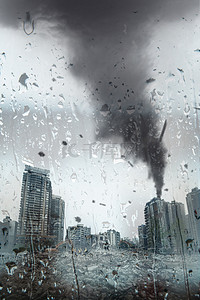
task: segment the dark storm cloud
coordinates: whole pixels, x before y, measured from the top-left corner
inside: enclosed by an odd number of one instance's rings
[[[46,1],[36,0],[32,1],[28,0],[14,1],[8,0],[0,5],[0,21],[3,25],[19,28],[28,11],[35,20],[48,20],[51,24],[52,31],[60,36],[68,38],[68,45],[73,63],[71,70],[76,77],[85,81],[92,92],[92,97],[94,101],[94,107],[98,107],[97,116],[101,130],[100,137],[113,136],[122,136],[124,141],[132,145],[132,155],[146,163],[155,183],[158,196],[161,195],[165,165],[165,150],[163,143],[159,141],[158,117],[148,99],[144,99],[144,88],[152,82],[151,73],[152,62],[147,50],[152,37],[152,32],[155,28],[160,26],[160,21],[171,22],[181,19],[187,11],[193,9],[193,13],[197,13],[198,1],[186,1],[170,0],[166,1],[132,0],[80,0]]]

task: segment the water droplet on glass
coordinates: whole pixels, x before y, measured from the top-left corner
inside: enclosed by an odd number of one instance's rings
[[[100,131],[98,127],[95,129],[95,134],[98,135]]]
[[[70,117],[68,117],[67,120],[68,123],[71,123],[72,122],[72,118]]]
[[[57,120],[61,120],[61,114],[57,114],[56,117]]]
[[[58,102],[58,107],[61,108],[63,108],[63,102],[61,101]]]
[[[70,177],[73,183],[74,182],[77,180],[77,176],[76,173],[72,173],[71,177]]]
[[[107,104],[104,104],[100,110],[100,112],[103,116],[107,116],[110,112],[110,110]]]
[[[41,137],[41,138],[44,142],[46,139],[46,135],[44,133]]]
[[[183,117],[179,117],[178,121],[181,123],[182,121],[183,123]]]
[[[127,112],[130,116],[130,114],[134,113],[135,109],[135,106],[130,106],[127,108]]]
[[[29,115],[30,111],[30,110],[29,106],[24,106],[24,113],[22,114],[23,116],[24,117]]]
[[[187,104],[186,103],[184,110],[184,114],[187,115],[189,114],[190,110],[190,106]]]
[[[176,136],[179,140],[181,137],[181,131],[178,131],[177,136]]]

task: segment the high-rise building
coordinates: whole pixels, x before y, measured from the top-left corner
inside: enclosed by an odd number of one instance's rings
[[[152,251],[159,252],[170,252],[172,248],[172,243],[170,233],[170,208],[169,203],[166,202],[162,199],[158,197],[159,198],[153,198],[150,202],[146,203],[145,210],[144,209],[145,219],[146,231],[147,235],[147,239],[148,249],[151,249]]]
[[[186,199],[188,211],[188,219],[189,227],[190,239],[193,240],[193,248],[196,252],[200,247],[200,188],[199,190],[196,186],[195,188],[193,188],[191,192],[187,194]]]
[[[173,245],[174,252],[178,254],[182,254],[185,249],[186,251],[186,245],[185,241],[187,237],[187,225],[185,213],[184,204],[179,202],[172,201],[170,204],[171,208],[170,227],[170,232]]]
[[[52,188],[48,170],[41,169],[26,165],[23,175],[21,194],[21,200],[20,207],[19,220],[18,235],[22,237],[35,236],[44,237],[50,235],[50,228],[51,208]]]
[[[51,235],[56,237],[55,238],[54,240],[55,244],[57,244],[62,241],[63,241],[64,229],[64,223],[65,207],[65,203],[61,198],[60,196],[52,195],[51,206]]]
[[[186,248],[186,244],[185,242],[187,235],[187,228],[185,215],[184,204],[173,201],[170,203],[166,202],[162,199],[158,198],[154,198],[146,204],[144,214],[145,212],[145,219],[147,242],[147,247],[157,252],[168,252],[180,254],[183,253]],[[139,231],[139,236],[142,244],[142,229],[140,226]]]
[[[138,226],[138,230],[139,244],[139,248],[143,250],[147,250],[148,243],[147,242],[147,236],[146,225],[143,224],[143,225]]]

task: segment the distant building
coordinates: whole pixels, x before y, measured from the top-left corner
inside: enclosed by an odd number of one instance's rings
[[[98,244],[98,235],[96,234],[91,234],[91,247],[93,248],[97,248]]]
[[[110,241],[109,243],[107,232],[103,232],[105,233],[99,233],[98,238],[98,245],[101,249],[105,249],[108,250],[110,246]]]
[[[119,248],[122,249],[128,249],[126,250],[130,249],[131,251],[135,250],[136,252],[138,249],[138,244],[135,238],[134,240],[132,239],[133,240],[129,239],[131,238],[125,237],[121,239],[119,244]]]
[[[52,195],[51,206],[51,235],[56,237],[54,239],[55,244],[57,244],[63,241],[64,229],[64,223],[65,207],[65,203],[61,198],[60,196]]]
[[[110,230],[112,229],[108,230],[107,231],[107,236],[109,243],[110,246],[113,247],[118,247],[120,242],[120,233],[115,230]]]
[[[17,222],[10,219],[11,218],[7,216],[3,221],[4,222],[0,222],[0,253],[10,253],[15,248],[16,244],[17,226]]]
[[[26,241],[31,236],[36,238],[38,237],[49,238],[50,234],[51,205],[52,191],[51,182],[49,176],[49,171],[47,170],[37,168],[26,165],[23,175],[21,194],[21,198],[19,218],[19,224],[18,231],[19,239]]]
[[[147,250],[148,245],[147,240],[147,234],[146,225],[143,224],[143,225],[138,226],[138,230],[139,244],[139,248],[142,250]]]
[[[191,192],[187,194],[186,199],[188,210],[188,215],[189,231],[191,235],[189,240],[193,240],[192,244],[193,246],[193,250],[196,251],[199,249],[200,249],[200,188],[199,190],[196,186]]]
[[[78,226],[69,226],[67,230],[67,237],[66,237],[68,241],[73,243],[73,247],[76,249],[83,249],[81,250],[87,249],[91,247],[91,228],[85,227],[81,224],[76,225]]]

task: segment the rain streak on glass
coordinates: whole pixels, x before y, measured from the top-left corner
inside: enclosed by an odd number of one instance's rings
[[[0,182],[0,299],[196,299],[200,298],[200,160],[200,117],[199,84],[200,73],[199,24],[199,8],[195,0],[188,1],[168,0],[161,3],[157,0],[107,1],[46,1],[21,0],[10,3],[1,0],[0,9],[0,77],[1,81],[0,104],[0,139],[1,143]]]

